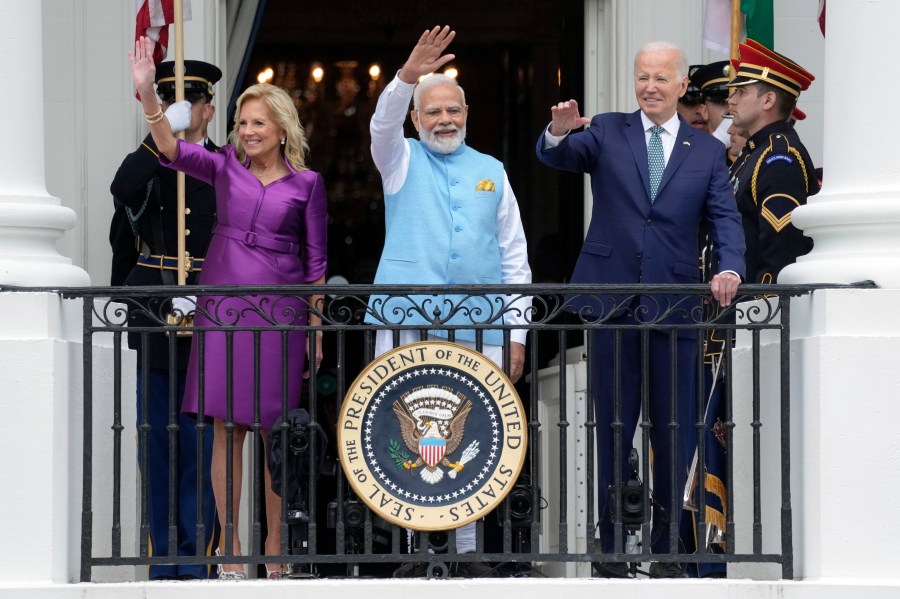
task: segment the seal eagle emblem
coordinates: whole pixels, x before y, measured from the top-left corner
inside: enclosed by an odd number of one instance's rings
[[[463,439],[466,421],[471,411],[471,402],[446,389],[428,388],[416,391],[393,403],[393,411],[397,418],[404,443],[409,450],[418,454],[418,459],[404,459],[399,455],[395,457],[395,463],[399,460],[402,467],[411,471],[421,467],[419,473],[422,480],[430,484],[435,484],[443,478],[444,472],[439,466],[450,468],[449,477],[455,478],[468,462],[478,454],[478,440],[472,441],[457,462],[451,462],[448,456],[454,453]]]

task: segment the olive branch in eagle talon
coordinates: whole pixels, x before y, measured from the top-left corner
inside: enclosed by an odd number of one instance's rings
[[[410,456],[407,452],[403,451],[402,447],[398,441],[391,439],[389,443],[389,453],[391,458],[398,468],[402,468],[407,461],[409,461]]]

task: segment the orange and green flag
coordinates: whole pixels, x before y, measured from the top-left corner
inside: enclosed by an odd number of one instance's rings
[[[774,13],[773,0],[741,0],[741,11],[745,14],[746,37],[756,41],[768,48],[774,49]]]

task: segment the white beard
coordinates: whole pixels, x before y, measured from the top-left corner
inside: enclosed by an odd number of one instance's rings
[[[437,137],[432,130],[428,130],[424,127],[420,127],[419,132],[419,138],[428,148],[437,153],[448,154],[452,153],[461,145],[465,138],[466,134],[466,125],[458,129],[454,126],[438,129],[441,131],[446,131],[451,130],[456,132],[455,135],[448,137]]]

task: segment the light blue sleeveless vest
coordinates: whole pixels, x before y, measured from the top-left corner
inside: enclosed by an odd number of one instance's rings
[[[497,210],[503,194],[504,172],[500,162],[463,144],[451,154],[435,154],[418,140],[407,139],[410,150],[410,163],[406,181],[397,193],[385,196],[386,241],[375,278],[375,284],[500,284],[502,280],[501,257],[496,234]],[[434,321],[436,311],[441,322],[450,317],[451,324],[487,323],[499,324],[498,314],[503,306],[503,296],[413,296],[412,300],[378,295],[370,297],[369,308],[387,321],[385,323],[367,313],[366,323],[425,325]],[[483,340],[485,344],[502,345],[501,330],[484,331]],[[474,329],[456,330],[456,339],[475,341]],[[446,337],[447,331],[430,330],[431,334]],[[450,311],[455,305],[457,309],[451,318]]]

